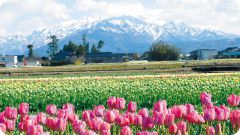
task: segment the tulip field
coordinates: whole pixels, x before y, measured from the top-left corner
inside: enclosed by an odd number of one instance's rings
[[[222,73],[200,74],[193,74],[140,75],[128,76],[94,76],[51,78],[29,78],[7,79],[0,79],[0,130],[10,135],[14,134],[39,135],[70,135],[74,134],[79,135],[136,135],[193,135],[228,135],[236,133],[240,127],[240,110],[238,110],[240,99],[240,73]]]

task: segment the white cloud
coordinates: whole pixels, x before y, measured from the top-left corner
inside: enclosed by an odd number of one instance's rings
[[[20,31],[25,34],[31,32],[39,27],[53,25],[68,20],[87,16],[90,17],[102,16],[103,17],[127,15],[138,16],[144,16],[150,18],[156,16],[162,20],[173,20],[182,21],[195,26],[202,27],[206,27],[232,33],[240,34],[239,30],[240,28],[239,24],[240,20],[240,0],[120,0],[71,0],[67,1],[59,0],[0,0],[0,28],[4,28],[7,34],[11,34]]]

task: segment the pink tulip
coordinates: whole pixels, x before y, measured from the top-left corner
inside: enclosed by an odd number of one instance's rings
[[[48,132],[39,132],[35,135],[50,135],[50,133]]]
[[[94,109],[95,115],[98,117],[103,117],[104,115],[105,107],[102,105],[98,106],[95,106]]]
[[[207,121],[214,121],[216,116],[215,110],[213,109],[208,109],[204,110],[204,120]]]
[[[165,116],[168,112],[167,106],[167,102],[164,100],[160,101],[156,102],[158,103],[154,103],[154,107],[153,109],[154,113],[156,111],[157,112],[161,112],[165,114]]]
[[[182,134],[186,134],[187,132],[187,123],[183,121],[180,121],[179,123],[178,121],[177,128],[181,133]]]
[[[133,135],[131,130],[130,127],[126,126],[122,127],[121,130],[120,135]]]
[[[26,132],[29,126],[37,125],[38,123],[35,117],[33,116],[27,116],[26,118],[22,119],[20,123],[18,125],[19,130],[23,132],[23,131]]]
[[[27,129],[26,135],[37,135],[37,133],[42,133],[43,131],[43,127],[40,125],[32,125],[34,126],[29,126]]]
[[[16,120],[6,120],[4,124],[6,125],[6,130],[11,132],[12,131],[16,130],[15,129]]]
[[[227,99],[228,104],[234,107],[239,105],[240,101],[240,97],[234,94],[231,94]]]
[[[75,108],[72,104],[68,103],[64,105],[63,104],[62,109],[67,110],[69,114],[73,114],[75,110]]]
[[[0,123],[0,132],[1,130],[4,134],[6,131],[6,125],[4,123]]]
[[[206,130],[206,135],[215,135],[215,131],[214,127],[207,127]]]
[[[58,122],[57,118],[52,118],[50,117],[46,119],[46,126],[50,129],[56,131],[57,129],[56,128],[57,120]]]
[[[95,118],[94,118],[87,122],[88,126],[93,130],[96,131],[100,131],[101,127],[101,125],[102,125],[104,121],[103,122],[102,118],[97,117]]]
[[[109,123],[105,122],[103,122],[100,129],[102,131],[106,131],[104,130],[110,131],[111,129],[111,125]]]
[[[141,132],[137,132],[137,135],[158,135],[158,133],[156,132],[142,131]]]
[[[80,133],[85,131],[86,129],[86,122],[85,121],[77,120],[79,121],[74,121],[72,124],[73,129],[75,133],[80,134]]]
[[[224,119],[224,110],[219,107],[215,106],[214,108],[215,112],[216,116],[215,114],[215,119],[219,121],[223,121]]]
[[[89,121],[91,119],[90,114],[88,110],[84,111],[82,113],[82,119],[85,121]]]
[[[143,108],[139,110],[138,115],[141,115],[144,119],[144,117],[148,117],[149,116],[149,112],[147,108]]]
[[[230,112],[230,108],[229,108],[224,105],[220,106],[220,108],[224,110],[224,119],[225,121],[229,119]]]
[[[41,124],[46,124],[46,121],[47,117],[45,113],[40,112],[40,113],[37,114],[37,122]]]
[[[174,114],[168,113],[165,117],[164,123],[166,126],[173,125],[175,120],[175,118]]]
[[[120,115],[120,114],[119,110],[114,110],[116,109],[112,110],[114,112],[115,116],[115,121]]]
[[[115,108],[119,110],[123,110],[125,107],[125,99],[123,98],[116,98],[115,107]]]
[[[100,135],[111,135],[111,131],[109,130],[101,130],[100,133]]]
[[[200,96],[200,98],[202,105],[206,105],[207,106],[212,103],[211,101],[212,95],[205,92],[202,92]]]
[[[147,129],[152,129],[154,126],[154,122],[152,117],[144,117],[143,120],[142,124],[142,128],[146,130]]]
[[[113,109],[115,108],[116,98],[115,97],[112,97],[108,98],[107,102],[108,108]]]
[[[61,109],[57,111],[57,116],[58,118],[62,118],[66,120],[68,120],[68,111],[63,109]]]
[[[113,123],[115,120],[115,113],[112,111],[110,110],[106,112],[105,117],[105,121],[109,123]]]
[[[47,106],[46,109],[47,114],[51,115],[55,115],[57,112],[57,106],[52,104],[51,104]]]
[[[153,119],[155,124],[158,125],[163,125],[164,123],[165,116],[162,112],[158,112],[157,111],[153,112]]]
[[[182,118],[186,116],[187,114],[186,107],[182,105],[177,105],[179,106],[174,106],[170,109],[172,114],[174,114],[176,120],[177,119]]]
[[[236,128],[240,128],[240,110],[233,110],[230,114],[230,121],[232,125],[232,126],[235,130]]]
[[[124,127],[125,126],[129,126],[130,124],[129,119],[122,116],[119,116],[116,120],[116,122],[119,126]]]
[[[172,134],[176,134],[178,129],[177,130],[177,125],[175,124],[173,124],[169,126],[169,133]]]
[[[19,106],[18,111],[20,115],[27,115],[29,111],[29,104],[27,103],[21,103]]]
[[[4,116],[8,119],[14,119],[12,120],[17,119],[17,109],[15,108],[10,107],[6,107],[4,112]]]
[[[195,107],[191,104],[187,104],[185,105],[186,109],[186,113],[189,114],[195,112]]]
[[[134,125],[137,126],[142,126],[142,121],[143,119],[141,115],[134,115]]]
[[[58,130],[56,131],[64,132],[66,129],[67,123],[66,119],[62,118],[58,118],[56,124],[55,123],[55,128],[54,129]]]
[[[79,119],[78,115],[77,115],[73,113],[74,114],[68,114],[68,119],[72,124],[74,121],[78,121]]]
[[[128,103],[128,107],[127,112],[134,113],[136,112],[137,108],[137,104],[136,103],[131,101],[131,102]]]
[[[5,123],[6,119],[4,115],[4,112],[1,112],[0,115],[0,123]]]
[[[130,119],[129,120],[130,125],[134,125],[134,120],[135,122],[134,118],[135,120],[135,114],[131,113],[126,113],[128,114],[124,114],[123,117]]]

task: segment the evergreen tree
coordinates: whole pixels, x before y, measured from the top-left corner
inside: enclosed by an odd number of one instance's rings
[[[100,52],[100,50],[104,45],[105,44],[104,41],[100,40],[98,43],[98,47],[97,47],[99,50]]]
[[[58,43],[59,39],[54,35],[53,35],[49,37],[51,40],[48,44],[48,53],[50,58],[53,58],[56,54],[58,51]]]
[[[27,47],[29,50],[28,56],[31,57],[33,56],[33,46],[34,45],[30,44],[28,45],[27,46]]]
[[[64,51],[71,51],[76,52],[78,48],[78,45],[72,42],[73,41],[68,41],[70,42],[66,45],[64,45],[63,50]]]
[[[100,52],[96,46],[97,45],[93,44],[91,49],[91,53],[99,53]]]

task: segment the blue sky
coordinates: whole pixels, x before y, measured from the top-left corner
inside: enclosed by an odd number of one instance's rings
[[[5,36],[18,33],[26,35],[31,33],[38,28],[51,26],[63,22],[84,17],[106,17],[126,15],[130,15],[139,17],[158,18],[164,21],[169,20],[182,21],[193,26],[204,28],[209,28],[230,33],[240,34],[240,0],[0,0],[0,36]]]

